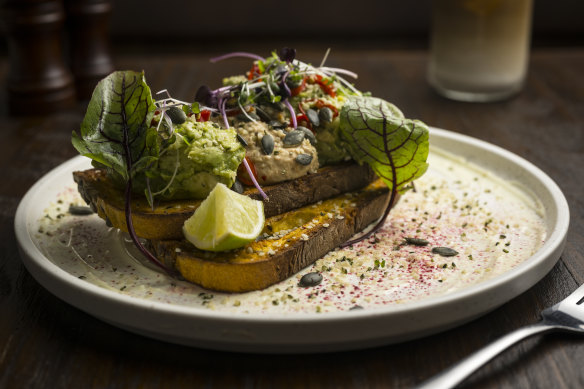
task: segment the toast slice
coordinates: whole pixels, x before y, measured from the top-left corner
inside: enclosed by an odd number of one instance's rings
[[[264,211],[267,218],[310,204],[348,192],[363,188],[377,178],[369,167],[350,163],[321,168],[314,174],[309,174],[300,178],[264,187],[263,189],[269,197],[269,201],[264,201]],[[134,228],[139,237],[150,240],[161,240],[182,239],[183,235],[182,228],[184,221],[189,218],[200,204],[201,200],[177,200],[160,202],[152,209],[143,195],[132,198],[132,213]],[[99,216],[116,228],[126,231],[124,196],[123,191],[116,187],[107,179],[104,171],[96,169],[73,172],[74,179],[83,198]],[[247,188],[244,193],[255,199],[262,200],[256,188]]]
[[[376,180],[365,188],[356,192],[348,193],[267,218],[263,232],[257,240],[240,249],[216,253],[198,250],[186,240],[154,240],[149,242],[153,254],[169,267],[174,268],[187,280],[210,290],[229,292],[243,292],[262,289],[285,279],[309,265],[346,241],[381,216],[389,200],[389,190],[381,180]]]

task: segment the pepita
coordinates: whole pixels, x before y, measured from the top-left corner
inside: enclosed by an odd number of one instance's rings
[[[311,123],[313,127],[318,127],[320,124],[319,114],[314,110],[312,109],[307,109],[306,111],[306,115]]]
[[[272,119],[266,112],[258,107],[256,107],[256,113],[260,120],[264,122],[269,123]]]
[[[255,113],[251,112],[246,114],[242,113],[236,115],[236,119],[240,121],[246,122],[259,121],[260,121],[260,117]]]
[[[176,106],[175,106],[168,108],[165,112],[170,118],[173,124],[180,124],[184,123],[187,119],[187,117],[184,111],[180,108]]]
[[[419,238],[414,238],[406,237],[405,240],[407,244],[418,246],[426,246],[430,243],[427,240]]]
[[[328,107],[324,107],[319,110],[318,115],[321,122],[326,123],[330,123],[333,121],[333,117],[334,115],[332,110]]]
[[[313,146],[315,145],[317,141],[315,136],[312,131],[307,128],[302,126],[299,126],[295,129],[303,132],[305,136]]]
[[[91,207],[86,206],[70,205],[69,208],[69,213],[73,215],[89,215],[94,213],[94,212]]]
[[[445,247],[433,247],[432,249],[432,253],[438,254],[445,257],[448,257],[457,255],[458,253],[457,251],[451,248]]]
[[[268,125],[274,129],[281,130],[283,130],[289,126],[285,123],[275,120],[271,120]]]
[[[312,162],[313,156],[310,154],[299,154],[295,159],[299,164],[307,166],[308,165]]]
[[[240,181],[236,179],[233,184],[231,188],[231,190],[235,191],[237,193],[241,194],[245,191],[244,190],[243,184]]]
[[[315,286],[319,285],[322,281],[323,278],[321,274],[317,272],[310,272],[312,273],[308,273],[301,277],[300,282],[299,280],[298,286],[303,287],[308,287]]]
[[[303,131],[295,129],[287,133],[283,140],[283,143],[285,147],[294,147],[300,145],[304,139],[305,135]]]
[[[236,136],[236,137],[240,144],[244,146],[245,147],[249,146],[248,145],[247,141],[238,133]]]
[[[262,137],[261,142],[261,146],[263,151],[266,155],[270,155],[273,153],[274,149],[274,141],[273,137],[269,134],[266,134]]]

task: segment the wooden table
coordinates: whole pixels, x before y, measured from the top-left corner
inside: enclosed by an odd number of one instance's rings
[[[584,281],[584,49],[536,50],[532,56],[529,77],[522,93],[510,101],[487,104],[466,104],[446,100],[431,92],[425,80],[426,52],[356,48],[332,51],[328,64],[355,70],[360,76],[358,87],[395,103],[410,117],[420,118],[431,125],[470,135],[501,146],[533,162],[554,179],[567,197],[571,210],[571,224],[566,248],[559,262],[544,279],[528,291],[492,312],[459,328],[406,343],[358,351],[310,355],[260,355],[229,353],[184,347],[148,339],[108,325],[61,301],[49,293],[30,276],[21,262],[13,229],[14,214],[21,198],[29,187],[49,170],[76,154],[70,143],[71,131],[78,128],[86,106],[81,103],[76,109],[43,117],[34,117],[35,107],[31,107],[31,117],[12,118],[6,115],[6,94],[2,92],[2,117],[0,149],[2,176],[0,183],[1,252],[0,271],[0,388],[75,388],[79,387],[138,388],[186,387],[197,388],[360,388],[411,387],[445,368],[471,352],[518,327],[537,321],[541,309],[562,299]],[[575,388],[584,386],[584,339],[565,335],[550,335],[525,341],[496,359],[470,378],[463,387],[548,388]],[[153,92],[167,87],[174,96],[191,101],[199,84],[219,85],[221,75],[240,72],[243,62],[234,61],[212,66],[206,60],[214,53],[163,53],[155,54],[117,54],[117,69],[144,69]],[[317,64],[324,51],[299,47],[302,58]],[[3,79],[7,72],[7,60],[0,61],[0,75]]]

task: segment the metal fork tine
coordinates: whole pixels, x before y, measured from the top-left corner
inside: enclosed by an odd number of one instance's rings
[[[440,373],[421,384],[418,389],[452,388],[461,382],[481,366],[510,346],[527,337],[553,331],[567,331],[584,333],[584,283],[565,299],[553,306],[542,311],[542,320],[534,324],[520,328],[502,337],[465,358],[450,368]]]
[[[584,284],[583,284],[558,304],[558,305],[563,303],[581,305],[584,301]]]

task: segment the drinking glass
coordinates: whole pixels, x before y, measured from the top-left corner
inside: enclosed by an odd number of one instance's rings
[[[437,92],[446,97],[461,101],[484,102],[501,100],[510,97],[521,90],[527,72],[531,31],[532,0],[434,0],[433,4],[428,81]]]

